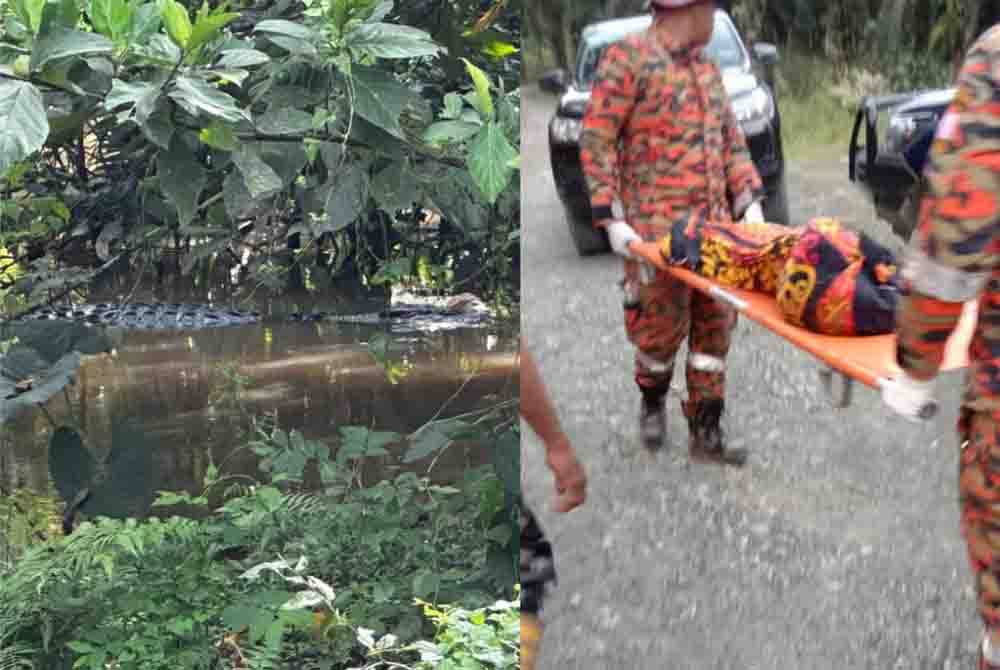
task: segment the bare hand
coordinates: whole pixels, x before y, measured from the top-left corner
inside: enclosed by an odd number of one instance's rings
[[[555,480],[556,493],[553,506],[557,512],[565,513],[585,503],[587,479],[583,469],[577,458],[574,451],[567,441],[557,445],[553,445],[547,451],[546,463],[552,472]]]

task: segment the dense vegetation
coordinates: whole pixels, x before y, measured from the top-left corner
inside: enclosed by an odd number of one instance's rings
[[[62,295],[111,265],[155,266],[162,271],[202,272],[217,264],[241,266],[246,284],[283,288],[291,284],[319,289],[340,278],[388,284],[410,280],[449,290],[457,282],[475,283],[493,296],[516,300],[519,102],[518,4],[505,1],[427,0],[395,4],[390,0],[314,0],[273,2],[243,10],[218,4],[156,0],[0,0],[0,290],[17,299],[16,308]]]

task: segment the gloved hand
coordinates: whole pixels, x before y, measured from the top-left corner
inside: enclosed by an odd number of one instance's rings
[[[632,258],[634,257],[628,247],[629,243],[635,241],[642,241],[642,239],[634,230],[630,225],[623,220],[614,220],[606,226],[606,229],[611,247],[615,253],[626,258]]]
[[[896,375],[884,383],[881,388],[882,401],[894,411],[909,420],[916,422],[929,419],[937,409],[933,396],[935,380],[922,381],[914,379],[898,369]]]
[[[760,201],[755,201],[744,212],[742,220],[745,223],[765,223],[765,221]]]

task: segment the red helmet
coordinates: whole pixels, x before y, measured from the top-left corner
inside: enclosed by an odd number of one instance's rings
[[[650,6],[663,9],[678,9],[698,4],[709,1],[707,0],[650,0]]]

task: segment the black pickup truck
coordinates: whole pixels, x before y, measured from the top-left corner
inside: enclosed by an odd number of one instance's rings
[[[924,187],[922,173],[938,123],[955,95],[955,89],[937,89],[886,96],[873,96],[862,99],[856,114],[849,147],[849,177],[869,194],[879,216],[888,222],[894,231],[905,240],[909,238],[916,225],[917,209]],[[884,128],[880,128],[880,121],[889,118]]]

